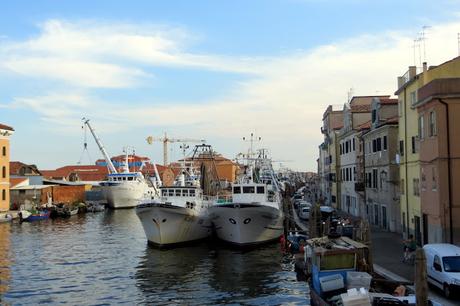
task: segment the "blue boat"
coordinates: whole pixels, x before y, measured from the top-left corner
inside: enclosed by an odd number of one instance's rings
[[[22,222],[30,222],[44,220],[49,219],[50,217],[51,212],[48,210],[34,210],[30,212],[28,211],[23,211],[25,210],[18,212],[19,217]]]

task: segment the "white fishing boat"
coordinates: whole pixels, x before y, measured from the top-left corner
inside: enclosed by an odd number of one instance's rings
[[[200,186],[200,177],[195,174],[192,166],[186,167],[184,158],[181,168],[181,172],[176,179],[173,186],[168,187],[164,186],[160,187],[160,198],[149,201],[145,201],[136,207],[136,212],[141,222],[149,243],[160,247],[169,246],[204,239],[210,236],[212,232],[212,228],[208,214],[208,209],[211,205],[213,200],[203,194],[203,191]],[[160,181],[158,177],[156,181]]]
[[[277,239],[283,234],[283,223],[284,217],[282,209],[282,197],[280,192],[280,188],[271,164],[271,160],[267,158],[263,150],[257,158],[248,158],[248,162],[244,175],[239,179],[237,183],[232,184],[232,189],[231,196],[227,197],[219,197],[218,199],[210,209],[209,215],[214,227],[217,237],[222,240],[238,246],[248,246],[263,243]]]
[[[132,208],[139,204],[143,199],[152,199],[159,194],[155,186],[150,186],[144,175],[140,172],[131,172],[129,168],[128,157],[128,147],[123,148],[126,156],[122,173],[118,172],[113,164],[100,139],[96,135],[94,130],[89,123],[88,119],[83,118],[84,124],[86,124],[90,130],[100,150],[106,161],[109,172],[107,180],[100,183],[104,195],[110,208],[116,209],[121,208]]]

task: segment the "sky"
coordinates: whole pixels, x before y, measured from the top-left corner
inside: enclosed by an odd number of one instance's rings
[[[89,164],[102,157],[91,135],[87,134],[88,151],[83,151],[85,135],[81,119],[88,118],[111,156],[121,154],[124,146],[134,146],[136,153],[161,163],[163,158],[161,141],[149,145],[145,140],[148,135],[158,139],[166,132],[170,138],[204,139],[218,152],[229,158],[249,149],[248,136],[252,133],[261,138],[253,147],[269,149],[276,167],[286,167],[300,171],[317,171],[318,147],[323,140],[320,131],[322,115],[328,105],[344,105],[350,92],[354,95],[394,95],[397,77],[405,73],[410,65],[418,65],[426,59],[429,65],[438,65],[459,55],[458,35],[460,28],[460,0],[418,1],[311,0],[153,1],[23,1],[2,2],[0,9],[0,122],[11,126],[16,130],[11,139],[11,159],[37,165],[41,169],[50,169],[78,163]],[[170,144],[170,160],[181,158],[179,144]],[[423,32],[426,40],[413,43]]]

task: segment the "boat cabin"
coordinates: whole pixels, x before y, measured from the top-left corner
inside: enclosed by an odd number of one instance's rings
[[[267,189],[268,185],[264,184],[254,183],[247,184],[232,184],[232,196],[233,202],[243,203],[266,202],[270,202],[274,201],[274,192]]]
[[[363,259],[367,258],[369,251],[367,246],[363,244],[346,237],[330,238],[324,237],[307,240],[305,251],[306,262],[311,274],[311,282],[313,289],[318,295],[322,296],[331,294],[335,294],[339,291],[344,290],[347,283],[347,276],[350,272],[363,271]]]
[[[137,172],[131,172],[129,173],[118,173],[108,174],[108,181],[111,182],[121,182],[132,181],[136,181],[140,182],[143,181],[143,177],[141,173]]]
[[[199,195],[200,191],[195,187],[189,187],[175,186],[173,187],[160,187],[161,193],[161,197],[195,197]]]

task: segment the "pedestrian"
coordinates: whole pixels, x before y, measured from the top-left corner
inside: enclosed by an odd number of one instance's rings
[[[409,238],[410,239],[404,240],[404,255],[403,262],[405,262],[412,258],[417,247],[416,241],[413,235],[411,234],[410,233]]]

